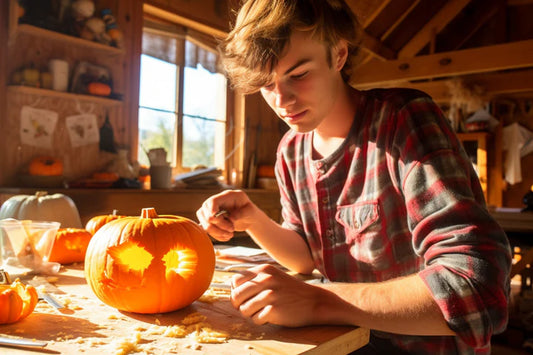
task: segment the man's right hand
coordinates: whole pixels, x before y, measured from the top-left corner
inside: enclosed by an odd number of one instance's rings
[[[235,231],[244,231],[248,229],[256,219],[254,217],[258,210],[257,206],[253,204],[247,195],[243,191],[237,190],[227,190],[216,195],[209,197],[196,212],[198,218],[200,223],[210,236],[220,241],[227,241],[231,239]],[[226,213],[218,213],[224,211]]]

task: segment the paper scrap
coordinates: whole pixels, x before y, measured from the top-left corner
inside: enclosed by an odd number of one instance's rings
[[[48,149],[52,149],[52,139],[58,119],[58,113],[53,111],[35,108],[28,106],[23,106],[21,110],[20,137],[23,144]]]
[[[72,147],[77,147],[86,145],[90,144],[94,144],[98,143],[100,138],[99,133],[99,129],[97,123],[97,119],[96,115],[92,114],[82,114],[78,115],[70,116],[66,118],[66,126],[68,131],[71,144]]]

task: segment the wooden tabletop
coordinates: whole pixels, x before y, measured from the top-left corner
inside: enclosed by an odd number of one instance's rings
[[[513,208],[499,208],[490,210],[491,214],[506,232],[515,232],[527,234],[533,234],[533,211],[521,212],[521,209]]]
[[[82,264],[63,267],[57,276],[47,278],[56,288],[51,291],[55,297],[68,306],[60,311],[41,300],[32,315],[17,323],[0,326],[0,333],[48,342],[47,346],[37,352],[53,354],[163,354],[276,354],[346,354],[363,346],[368,342],[369,330],[361,328],[342,326],[314,326],[298,328],[288,328],[271,325],[258,326],[243,317],[230,304],[228,290],[210,288],[201,298],[186,308],[165,314],[145,315],[121,312],[102,303],[92,292],[86,283]],[[0,354],[19,354],[28,351],[0,346]],[[223,283],[230,277],[229,273],[216,271],[214,281]],[[204,343],[207,339],[219,343]]]

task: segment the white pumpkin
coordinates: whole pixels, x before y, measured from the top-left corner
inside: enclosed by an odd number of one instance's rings
[[[63,194],[58,193],[50,195],[45,191],[39,191],[34,195],[17,195],[10,198],[3,203],[0,209],[0,219],[9,218],[14,218],[20,220],[56,221],[61,223],[61,228],[83,228],[78,210],[75,204],[71,198]]]

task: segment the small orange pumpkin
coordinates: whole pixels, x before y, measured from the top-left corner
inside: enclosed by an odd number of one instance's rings
[[[107,84],[99,82],[92,82],[87,85],[87,92],[92,95],[107,97],[111,94],[111,87]]]
[[[206,232],[195,222],[183,217],[166,215],[158,216],[154,208],[144,208],[140,217],[126,217],[112,221],[104,225],[92,238],[88,248],[85,260],[85,276],[88,284],[97,297],[108,305],[123,311],[149,314],[169,312],[188,306],[201,296],[209,286],[214,272],[215,262],[214,248]]]
[[[91,218],[87,223],[85,227],[85,229],[91,233],[93,235],[104,225],[109,222],[117,219],[126,217],[127,216],[119,215],[117,214],[117,210],[113,210],[112,214],[108,215],[98,215]]]
[[[33,312],[38,301],[38,295],[36,290],[33,286],[24,284],[18,279],[13,282],[14,283],[0,285],[0,324],[14,323],[25,318]]]
[[[91,175],[94,180],[103,181],[115,181],[119,179],[121,177],[115,172],[95,172]]]
[[[78,228],[61,228],[57,231],[53,245],[48,258],[48,261],[53,262],[57,262],[61,264],[67,264],[84,261],[87,248],[92,237],[91,233],[84,229]]]
[[[59,176],[63,174],[63,165],[62,161],[56,158],[48,156],[39,156],[33,158],[30,162],[28,167],[30,175],[41,176]]]

